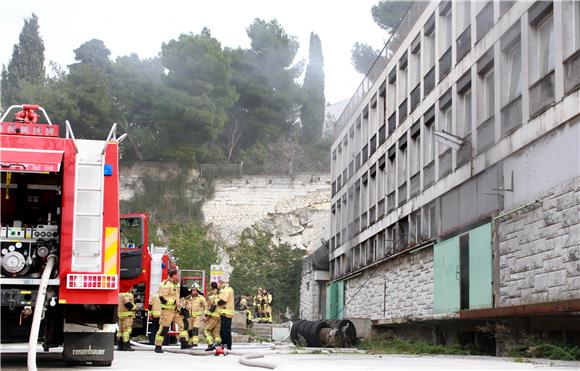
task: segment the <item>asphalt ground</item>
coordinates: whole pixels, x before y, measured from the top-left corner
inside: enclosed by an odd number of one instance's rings
[[[580,370],[580,362],[572,362],[540,360],[517,362],[510,358],[470,356],[417,356],[395,355],[372,355],[351,352],[343,353],[328,349],[297,349],[290,346],[277,347],[273,349],[267,346],[259,346],[248,344],[234,345],[234,350],[243,353],[262,353],[266,356],[261,360],[277,365],[276,370],[321,371],[325,370],[340,371],[428,370],[536,370],[540,369],[555,370]],[[132,352],[115,352],[115,359],[111,367],[103,367],[83,366],[69,367],[62,360],[59,349],[49,352],[38,352],[37,365],[40,370],[154,370],[158,371],[167,370],[209,370],[227,371],[232,370],[260,370],[261,368],[247,367],[239,363],[240,356],[234,355],[221,356],[203,355],[201,349],[195,350],[196,355],[170,353],[156,354],[150,348]],[[1,355],[1,370],[26,370],[26,353],[8,353],[4,350]]]

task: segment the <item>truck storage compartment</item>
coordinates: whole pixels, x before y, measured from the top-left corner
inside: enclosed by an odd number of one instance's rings
[[[13,171],[1,173],[1,196],[0,264],[2,278],[39,278],[47,259],[50,254],[58,255],[60,244],[61,182],[63,177],[58,173],[30,173]],[[54,269],[51,278],[58,277],[58,269]]]

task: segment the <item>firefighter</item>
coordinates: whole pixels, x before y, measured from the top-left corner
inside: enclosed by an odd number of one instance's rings
[[[218,305],[220,314],[221,324],[221,331],[222,345],[231,351],[232,347],[231,325],[235,312],[235,298],[233,289],[229,285],[226,279],[218,281],[219,290]]]
[[[208,346],[205,351],[214,350],[218,344],[221,344],[221,338],[220,334],[221,328],[220,313],[217,308],[218,294],[219,292],[217,282],[211,282],[211,289],[207,297],[207,302],[208,308],[205,314],[204,323],[204,335]]]
[[[125,293],[119,293],[118,308],[119,334],[120,338],[118,346],[118,351],[134,351],[129,342],[133,323],[135,316],[136,305],[134,301],[134,295],[130,292]]]
[[[152,295],[149,313],[151,319],[150,334],[150,344],[153,344],[155,340],[155,335],[159,328],[159,321],[161,313],[161,303],[158,292]]]
[[[251,326],[253,319],[252,311],[249,305],[248,300],[249,294],[246,293],[246,294],[241,297],[239,305],[241,310],[246,314],[246,324]]]
[[[266,288],[264,288],[263,291],[264,314],[264,322],[268,323],[272,323],[272,302],[273,298],[271,292],[270,294]]]
[[[189,331],[189,319],[190,315],[189,311],[186,307],[186,303],[190,295],[190,290],[181,286],[180,291],[180,304],[178,308],[177,307],[177,312],[174,318],[174,322],[179,329],[179,337],[181,345],[181,349],[188,349],[192,347],[189,343],[188,339]]]
[[[258,287],[257,293],[254,297],[253,302],[254,308],[256,312],[257,322],[260,323],[262,322],[263,313],[262,308],[262,300],[263,298],[262,293],[262,289]]]
[[[161,303],[161,310],[159,324],[159,328],[156,334],[155,341],[155,353],[163,353],[162,346],[163,342],[169,331],[171,325],[175,318],[180,307],[179,286],[179,278],[177,270],[173,270],[168,273],[168,279],[161,284],[159,288],[159,299]]]
[[[199,331],[202,326],[202,322],[204,314],[208,308],[206,299],[200,294],[199,290],[199,286],[196,282],[192,287],[191,294],[186,303],[186,308],[189,312],[190,316],[188,322],[189,320],[189,327],[188,331],[189,339],[189,344],[194,347],[198,347],[199,337]]]

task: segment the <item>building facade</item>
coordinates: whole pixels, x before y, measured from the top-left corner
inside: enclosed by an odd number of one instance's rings
[[[370,318],[376,330],[384,329],[424,336],[443,343],[477,341],[482,326],[505,324],[511,331],[510,341],[517,341],[516,333],[550,334],[568,342],[579,342],[580,329],[580,106],[580,1],[501,1],[437,1],[412,3],[404,18],[338,121],[331,151],[332,202],[329,257],[331,281],[327,287],[327,318],[356,317]],[[503,349],[497,335],[492,341],[499,352]]]

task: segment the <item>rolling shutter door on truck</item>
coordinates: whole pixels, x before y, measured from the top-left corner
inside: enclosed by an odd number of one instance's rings
[[[37,173],[60,172],[64,151],[52,150],[26,149],[17,148],[0,148],[0,161],[2,171],[21,172],[35,172]]]

